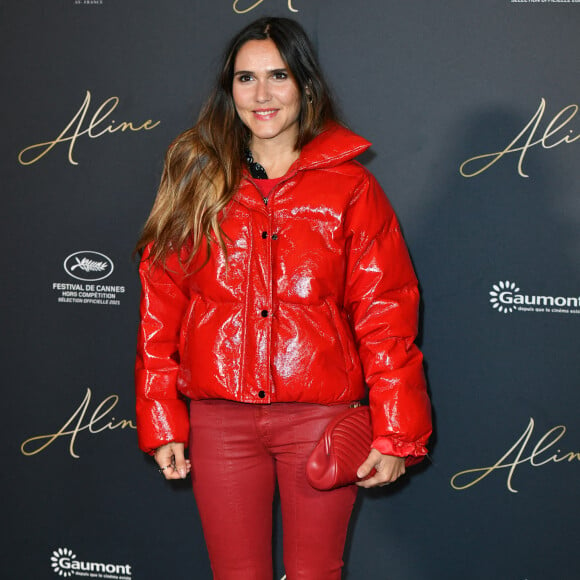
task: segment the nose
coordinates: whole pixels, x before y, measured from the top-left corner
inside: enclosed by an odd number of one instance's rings
[[[271,98],[268,81],[266,80],[259,80],[256,86],[256,100],[261,103],[268,102]]]

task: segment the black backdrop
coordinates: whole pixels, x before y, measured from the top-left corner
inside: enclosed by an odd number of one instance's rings
[[[423,290],[421,346],[425,354],[436,423],[431,464],[417,469],[402,485],[361,495],[348,544],[346,576],[351,579],[412,580],[572,580],[580,577],[578,512],[580,460],[579,390],[580,256],[579,126],[580,2],[487,0],[413,1],[202,0],[4,0],[0,1],[2,234],[2,390],[3,494],[8,515],[1,568],[3,578],[93,577],[142,580],[211,577],[195,505],[188,485],[167,485],[135,445],[132,374],[139,288],[131,250],[153,200],[165,149],[174,135],[191,125],[211,82],[224,41],[252,19],[268,14],[296,17],[311,34],[349,125],[375,144],[363,159],[385,188],[401,220]],[[277,578],[283,577],[277,531]]]

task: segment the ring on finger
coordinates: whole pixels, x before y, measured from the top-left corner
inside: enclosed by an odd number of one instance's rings
[[[166,466],[162,468],[160,468],[158,469],[159,473],[162,473],[167,469],[173,466],[171,465],[173,464],[171,464]]]

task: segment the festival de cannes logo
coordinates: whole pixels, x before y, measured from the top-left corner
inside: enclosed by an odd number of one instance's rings
[[[84,281],[97,281],[102,280],[108,277],[112,274],[114,267],[112,260],[105,255],[101,253],[93,251],[80,251],[69,255],[65,260],[63,265],[66,272],[73,278]]]
[[[517,284],[509,280],[504,280],[492,285],[492,289],[489,293],[489,300],[493,308],[504,314],[508,314],[515,311],[522,312],[547,313],[558,314],[580,314],[580,296],[563,296],[528,294],[522,294]]]

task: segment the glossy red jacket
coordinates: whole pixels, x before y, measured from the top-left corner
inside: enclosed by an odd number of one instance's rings
[[[215,243],[212,247],[209,262],[200,268],[207,255],[201,250],[186,273],[174,254],[164,267],[150,267],[147,247],[140,268],[142,284],[141,318],[136,369],[137,419],[140,448],[148,452],[169,441],[188,442],[188,417],[184,396],[193,399],[216,398],[258,404],[277,402],[306,402],[328,404],[357,401],[366,396],[368,387],[374,435],[373,446],[385,454],[422,457],[431,431],[430,410],[420,352],[416,345],[418,297],[417,282],[395,214],[373,175],[352,159],[370,146],[367,141],[340,126],[333,125],[303,148],[300,157],[265,201],[249,175],[245,175],[236,194],[223,213],[222,226],[228,250],[228,261]]]

